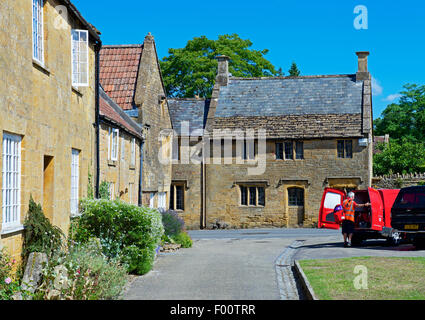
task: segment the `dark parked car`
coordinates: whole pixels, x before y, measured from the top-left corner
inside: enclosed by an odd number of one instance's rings
[[[401,232],[405,233],[407,238],[411,240],[417,246],[424,247],[425,243],[425,186],[415,186],[401,189],[393,205],[391,212],[392,227]]]

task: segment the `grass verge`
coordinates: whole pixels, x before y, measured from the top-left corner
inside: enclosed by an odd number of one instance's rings
[[[355,258],[311,260],[300,260],[299,262],[317,297],[321,300],[425,300],[425,257],[413,258],[361,257]],[[354,273],[356,266],[365,266],[361,270]],[[360,285],[361,289],[356,289],[355,284]]]

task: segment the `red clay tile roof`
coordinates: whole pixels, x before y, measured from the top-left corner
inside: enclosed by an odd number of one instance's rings
[[[142,140],[141,131],[141,127],[136,123],[128,116],[126,115],[124,111],[120,109],[104,91],[100,88],[99,110],[101,118],[105,118],[119,126],[131,134]]]
[[[103,46],[100,52],[100,82],[104,90],[122,109],[127,110],[133,109],[135,91],[140,61],[143,49],[143,45],[120,45],[116,46]]]

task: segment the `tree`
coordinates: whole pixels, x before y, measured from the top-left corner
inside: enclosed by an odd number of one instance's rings
[[[291,67],[288,72],[290,76],[291,76],[295,77],[300,76],[300,72],[295,62],[293,62],[291,66]]]
[[[401,96],[398,103],[392,103],[383,111],[381,117],[374,121],[374,134],[378,136],[388,134],[390,135],[390,144],[386,146],[379,146],[381,152],[374,155],[374,173],[379,175],[391,173],[404,173],[425,172],[425,86],[419,86],[415,84],[408,84],[403,87],[405,90],[401,92]]]
[[[374,155],[374,175],[381,175],[393,173],[397,173],[404,174],[408,173],[425,172],[425,144],[414,142],[404,137],[401,141],[393,140],[387,145],[381,144],[378,148],[381,152]]]
[[[220,55],[225,55],[230,58],[229,67],[229,72],[236,77],[255,77],[278,76],[283,74],[281,70],[277,70],[264,56],[268,53],[268,49],[260,50],[249,49],[253,44],[249,39],[243,40],[236,34],[230,35],[220,35],[217,40],[211,40],[203,36],[194,38],[188,41],[184,48],[174,49],[169,49],[167,57],[164,57],[160,63],[164,82],[168,95],[172,97],[194,97],[195,95],[201,97],[210,97],[212,92],[217,72],[218,63],[216,57]]]
[[[401,96],[398,103],[391,104],[382,112],[382,116],[374,121],[375,135],[380,135],[389,134],[392,139],[408,138],[414,141],[422,142],[425,141],[425,86],[419,86],[415,84],[408,84],[404,86],[405,90],[401,92]]]

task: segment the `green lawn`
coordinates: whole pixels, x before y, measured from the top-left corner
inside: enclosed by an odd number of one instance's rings
[[[372,257],[360,257],[356,258],[333,259],[311,260],[300,260],[299,262],[313,289],[318,299],[323,300],[425,300],[425,258],[394,258]],[[356,289],[354,283],[355,278],[359,276],[359,273],[355,274],[354,269],[358,265],[367,267],[367,289]]]

